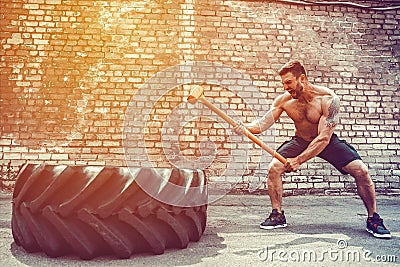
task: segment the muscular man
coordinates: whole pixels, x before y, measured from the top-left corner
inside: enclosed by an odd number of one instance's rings
[[[245,127],[254,134],[258,134],[272,126],[284,111],[293,121],[296,129],[294,137],[279,147],[277,151],[283,156],[287,158],[287,163],[283,164],[274,158],[269,166],[268,179],[268,191],[272,206],[272,213],[259,227],[263,229],[273,229],[287,226],[282,206],[282,197],[283,189],[281,175],[285,172],[296,172],[302,164],[317,156],[329,162],[343,174],[349,174],[355,178],[358,192],[368,212],[367,226],[366,230],[374,236],[380,238],[391,238],[390,231],[384,226],[383,221],[377,213],[375,189],[367,168],[354,148],[344,141],[338,138],[334,131],[339,121],[340,100],[334,92],[328,88],[312,84],[308,81],[305,69],[299,61],[290,61],[281,68],[279,72],[285,92],[277,97],[274,101],[271,109],[261,118],[247,124],[241,124],[234,128],[235,132],[242,134]]]

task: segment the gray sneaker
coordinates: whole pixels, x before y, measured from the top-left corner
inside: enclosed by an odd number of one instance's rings
[[[384,226],[383,221],[377,213],[374,213],[373,216],[368,218],[367,221],[366,231],[373,235],[374,237],[379,238],[385,238],[389,239],[391,238],[391,234],[389,230]]]
[[[284,211],[281,213],[278,212],[277,209],[273,209],[271,214],[270,215],[264,222],[260,224],[260,228],[262,229],[271,230],[269,229],[283,228],[287,226],[286,219],[284,215]]]

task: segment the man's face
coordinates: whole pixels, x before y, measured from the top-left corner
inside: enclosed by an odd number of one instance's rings
[[[302,83],[301,83],[300,79],[301,75],[297,80],[296,78],[293,74],[289,72],[281,76],[283,86],[285,91],[286,91],[290,94],[293,99],[298,99],[302,93],[304,88]]]

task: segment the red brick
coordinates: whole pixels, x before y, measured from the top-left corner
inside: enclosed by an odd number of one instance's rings
[[[342,100],[341,124],[336,131],[358,147],[367,162],[382,162],[400,153],[394,144],[400,119],[396,112],[396,86],[399,82],[397,73],[398,61],[391,51],[396,51],[395,40],[400,40],[400,33],[394,29],[399,23],[399,12],[361,11],[357,8],[316,6],[303,8],[297,5],[271,3],[267,6],[243,1],[237,4],[251,12],[241,12],[226,2],[221,3],[211,0],[201,1],[192,6],[175,3],[161,3],[157,9],[145,8],[133,18],[130,14],[119,13],[124,4],[117,1],[111,2],[109,6],[94,5],[92,1],[31,0],[24,3],[9,3],[1,4],[9,10],[1,21],[4,44],[1,54],[3,71],[1,113],[14,115],[2,121],[1,158],[20,165],[28,160],[58,164],[124,164],[122,134],[126,110],[131,99],[137,108],[134,115],[142,116],[143,108],[153,108],[145,139],[159,166],[169,165],[162,160],[161,128],[173,109],[179,109],[187,94],[181,91],[161,96],[157,107],[150,107],[150,96],[158,96],[160,89],[171,84],[169,77],[160,77],[160,88],[154,88],[138,101],[135,94],[142,84],[159,72],[187,60],[196,61],[207,60],[223,64],[247,76],[248,80],[240,80],[231,72],[217,72],[224,85],[241,92],[245,101],[216,87],[207,87],[207,96],[233,108],[244,122],[263,115],[268,108],[261,105],[260,99],[247,91],[247,86],[256,85],[269,104],[283,91],[276,71],[290,58],[300,58],[306,63],[310,80],[334,90]],[[340,193],[352,186],[342,183],[334,169],[316,170],[322,166],[319,161],[305,164],[299,175],[306,177],[304,181],[293,182],[285,180],[285,190],[292,192],[308,192],[314,188],[320,192],[331,189]],[[229,153],[226,134],[219,123],[194,123],[181,130],[181,141],[190,140],[190,144],[178,144],[195,152],[200,138],[211,138],[221,150],[216,154],[222,162]],[[277,146],[293,134],[293,125],[287,117],[282,117],[277,125]],[[322,173],[325,181],[307,183],[307,177]],[[385,173],[374,170],[379,176],[378,185],[394,186],[385,182]],[[269,13],[271,8],[293,14],[288,21],[286,13]],[[49,145],[66,148],[64,152],[55,153]],[[394,167],[386,165],[375,168],[386,170]],[[133,127],[132,132],[138,134],[143,130]],[[211,70],[206,75],[214,75],[217,71]],[[112,17],[102,12],[109,11]]]

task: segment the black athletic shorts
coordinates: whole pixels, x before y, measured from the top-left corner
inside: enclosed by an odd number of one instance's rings
[[[349,174],[341,169],[354,160],[361,159],[360,155],[357,152],[354,147],[353,147],[345,141],[338,138],[336,134],[333,134],[328,145],[326,147],[318,156],[332,164],[335,168],[343,174]],[[300,137],[296,136],[290,140],[285,142],[278,148],[277,152],[281,154],[284,157],[289,158],[293,158],[301,154],[308,146],[311,142],[305,140]]]

